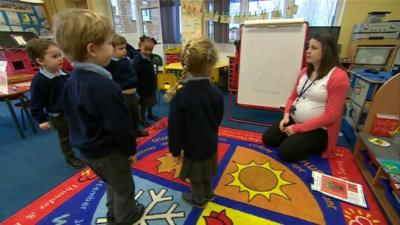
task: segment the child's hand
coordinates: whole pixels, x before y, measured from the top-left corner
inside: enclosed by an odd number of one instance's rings
[[[131,165],[135,164],[137,160],[137,156],[135,154],[134,156],[130,156],[129,159],[129,161]]]
[[[43,122],[45,123],[40,123],[39,125],[40,129],[45,130],[47,130],[51,128],[50,124],[48,123],[50,122]]]
[[[182,157],[183,159],[182,155],[180,155],[176,157],[173,157],[175,163],[177,164],[181,164],[182,162]]]

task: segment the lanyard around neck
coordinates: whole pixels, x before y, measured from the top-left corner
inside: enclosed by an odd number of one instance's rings
[[[299,94],[296,99],[296,104],[298,101],[311,86],[315,83],[315,79],[306,87],[307,84],[309,79],[307,75],[307,78],[302,87]]]

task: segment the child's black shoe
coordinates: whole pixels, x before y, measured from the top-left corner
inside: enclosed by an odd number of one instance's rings
[[[143,216],[145,211],[145,209],[144,205],[140,204],[137,204],[136,207],[135,212],[136,212],[134,217],[133,222],[134,223],[138,222]]]
[[[78,169],[82,168],[84,167],[84,163],[79,159],[74,156],[73,156],[66,158],[67,165],[68,164],[72,167]]]
[[[150,123],[144,120],[139,123],[144,127],[149,127],[150,125]]]
[[[207,200],[205,199],[199,202],[196,202],[193,197],[193,194],[190,192],[185,192],[183,193],[182,194],[182,199],[188,203],[193,207],[200,208],[204,208],[207,202]]]
[[[156,121],[160,120],[160,118],[154,115],[148,115],[147,118],[151,120],[156,122]]]
[[[107,225],[115,225],[116,223],[115,218],[113,214],[109,212],[107,212],[107,217],[106,215],[107,221]]]
[[[137,129],[135,133],[136,137],[145,137],[149,135],[149,132],[145,131],[141,129]]]
[[[204,196],[207,201],[208,202],[213,201],[215,199],[215,195],[213,194],[208,194],[210,195],[206,195]]]

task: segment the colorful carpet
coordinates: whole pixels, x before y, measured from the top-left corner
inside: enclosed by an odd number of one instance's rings
[[[136,187],[136,199],[146,206],[145,215],[138,224],[202,224],[213,225],[248,224],[349,224],[353,225],[382,224],[387,223],[380,209],[362,177],[348,149],[338,147],[335,160],[325,160],[318,157],[311,157],[298,163],[287,163],[281,162],[275,149],[264,147],[260,142],[261,134],[221,127],[218,150],[219,171],[213,182],[217,197],[203,209],[193,208],[181,200],[181,191],[189,191],[189,184],[178,178],[180,166],[175,165],[169,152],[166,127],[168,121],[164,118],[149,129],[150,136],[139,141],[138,154],[138,161],[132,171]],[[1,224],[101,224],[106,212],[105,202],[106,198],[104,183],[96,177],[90,169],[84,169],[45,195],[7,219]],[[316,170],[353,181],[363,185],[368,207],[364,209],[329,197],[317,192],[310,190],[311,172]]]

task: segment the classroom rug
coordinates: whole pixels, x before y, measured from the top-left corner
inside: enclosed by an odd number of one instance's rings
[[[174,224],[224,225],[243,224],[334,224],[367,225],[387,223],[377,203],[359,171],[349,150],[341,147],[337,147],[335,160],[326,160],[319,157],[310,157],[297,163],[286,163],[279,159],[276,149],[263,146],[261,142],[261,134],[253,132],[221,127],[219,133],[218,160],[219,166],[218,174],[213,180],[216,198],[203,209],[193,208],[181,199],[181,193],[190,189],[189,183],[178,178],[180,166],[175,164],[168,150],[167,119],[164,118],[148,129],[150,136],[138,140],[138,160],[131,172],[136,186],[136,199],[146,207],[145,215],[137,224],[143,225]],[[5,225],[48,224],[104,224],[106,212],[106,184],[100,181],[90,169],[86,168],[1,223]],[[332,198],[310,189],[312,171],[318,171],[362,184],[367,203],[367,208],[358,207]]]

